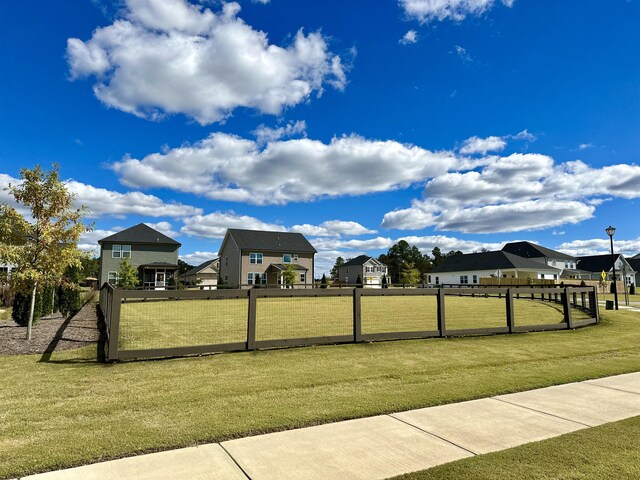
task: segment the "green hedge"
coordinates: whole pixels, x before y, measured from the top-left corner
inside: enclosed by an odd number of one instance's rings
[[[34,312],[34,324],[42,317],[50,314],[57,310],[62,313],[64,317],[68,317],[80,309],[82,305],[82,299],[81,290],[78,285],[71,283],[64,283],[56,288],[53,285],[47,286],[41,291],[37,291]],[[28,323],[31,305],[31,293],[16,292],[12,305],[12,318],[19,326],[26,326]],[[55,288],[56,293],[54,301],[52,303],[52,296]]]

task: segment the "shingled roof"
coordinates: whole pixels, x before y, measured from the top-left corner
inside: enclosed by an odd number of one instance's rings
[[[189,270],[182,274],[182,276],[186,277],[187,276],[195,275],[201,271],[208,267],[215,262],[216,262],[217,258],[215,259],[206,261],[199,265]],[[217,273],[217,269],[214,264],[211,268],[215,270]]]
[[[541,270],[559,270],[555,268],[547,266],[538,262],[503,251],[484,252],[449,256],[443,262],[429,273],[488,270],[509,269],[517,268],[522,269]]]
[[[363,265],[373,257],[365,255],[360,255],[348,261],[339,267],[359,266]]]
[[[562,260],[575,260],[575,257],[529,242],[523,241],[519,242],[511,242],[504,245],[501,250],[524,258],[541,258],[543,257]]]
[[[626,258],[626,259],[629,264],[636,272],[640,272],[640,256],[637,255],[631,258]]]
[[[227,235],[232,237],[237,246],[242,250],[269,251],[277,251],[295,253],[317,253],[317,251],[302,234],[286,232],[233,229],[227,229]]]
[[[143,223],[131,227],[97,241],[99,244],[106,243],[145,244],[174,245],[180,247],[180,243],[163,234]]]
[[[578,259],[578,268],[586,271],[599,273],[603,271],[607,272],[612,269],[612,259],[610,254],[605,254],[601,255],[597,255],[580,257]],[[614,254],[615,262],[617,262],[619,258],[620,254]]]

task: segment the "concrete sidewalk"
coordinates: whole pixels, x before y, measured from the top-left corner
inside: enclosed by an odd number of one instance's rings
[[[195,480],[348,479],[382,479],[401,474],[424,469],[470,456],[496,451],[598,425],[640,415],[640,372],[464,402],[263,435],[207,445],[144,455],[25,477],[24,480],[153,480]]]

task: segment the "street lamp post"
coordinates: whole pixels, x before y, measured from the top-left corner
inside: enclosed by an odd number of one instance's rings
[[[618,310],[618,296],[616,280],[615,259],[613,245],[613,236],[617,228],[610,226],[604,231],[609,235],[610,239],[611,256],[613,276],[613,289],[614,293],[615,309]]]

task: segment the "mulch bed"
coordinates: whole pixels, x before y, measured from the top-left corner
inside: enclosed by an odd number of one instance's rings
[[[40,320],[32,329],[32,339],[29,343],[26,339],[27,328],[18,326],[14,321],[0,321],[0,355],[33,354],[50,353],[78,348],[98,342],[100,335],[98,327],[97,304],[89,301],[82,309],[69,319],[57,317]]]

